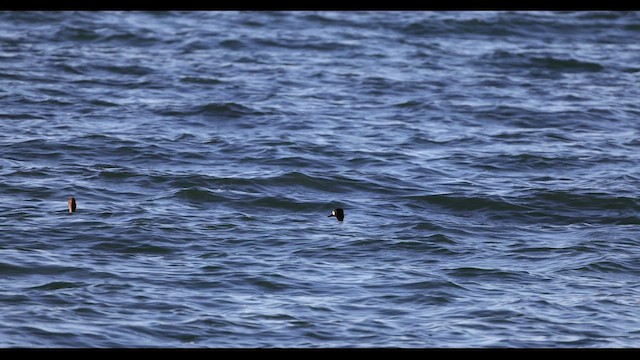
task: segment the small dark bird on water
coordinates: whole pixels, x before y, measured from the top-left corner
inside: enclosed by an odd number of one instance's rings
[[[343,221],[344,217],[344,213],[343,209],[339,208],[335,208],[328,217],[336,217],[337,220],[341,222]]]
[[[68,202],[68,207],[69,213],[72,213],[76,211],[76,202],[74,197],[69,197]]]

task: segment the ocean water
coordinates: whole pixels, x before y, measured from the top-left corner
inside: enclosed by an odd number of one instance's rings
[[[640,347],[640,138],[640,12],[386,12],[208,12],[0,12],[0,346],[25,348],[132,347],[213,348],[471,348]],[[326,216],[337,206],[346,210],[343,223]],[[66,202],[69,195],[77,198],[77,212],[69,214]]]

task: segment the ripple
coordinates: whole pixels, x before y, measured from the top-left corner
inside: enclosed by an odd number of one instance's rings
[[[559,14],[551,12],[322,12],[0,12],[2,79],[0,122],[0,271],[4,277],[0,319],[1,345],[13,347],[204,347],[208,348],[397,347],[630,347],[638,343],[636,277],[640,216],[638,164],[636,66],[638,15],[633,12],[587,12]],[[76,196],[80,210],[70,216],[65,205],[68,195]],[[337,206],[347,211],[344,223],[326,216]]]
[[[54,291],[56,290],[69,289],[81,287],[85,287],[87,284],[83,283],[71,282],[60,281],[57,281],[29,288],[31,290]]]

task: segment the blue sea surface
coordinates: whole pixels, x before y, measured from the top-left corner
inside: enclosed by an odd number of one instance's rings
[[[0,11],[0,348],[458,348],[640,348],[640,86],[640,12],[436,11],[158,12]],[[344,222],[328,216],[334,208],[344,208]],[[67,212],[67,197],[76,197],[77,212]]]

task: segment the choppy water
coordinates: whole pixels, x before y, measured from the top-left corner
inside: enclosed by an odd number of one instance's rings
[[[0,347],[640,347],[640,205],[636,196],[639,186],[640,13],[465,12],[3,12],[0,23]],[[327,216],[334,207],[343,207],[347,215],[342,224]],[[79,211],[69,215],[65,202],[73,194]]]

